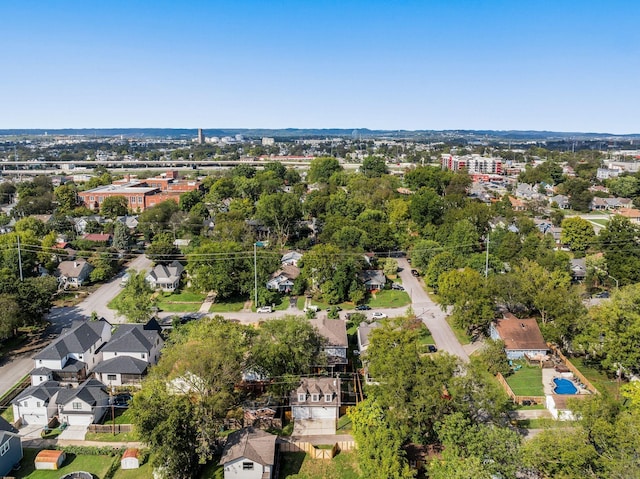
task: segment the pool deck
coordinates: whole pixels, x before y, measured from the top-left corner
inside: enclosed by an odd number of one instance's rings
[[[556,394],[554,390],[553,378],[563,378],[562,374],[558,372],[551,368],[543,368],[542,371],[542,379],[544,394],[547,395],[552,395]],[[574,381],[572,381],[574,385],[578,390],[577,394],[589,394],[588,390],[581,387]]]

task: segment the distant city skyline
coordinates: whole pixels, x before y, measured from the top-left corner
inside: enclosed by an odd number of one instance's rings
[[[631,0],[579,1],[434,0],[430,1],[337,0],[260,2],[256,0],[175,2],[143,0],[131,3],[120,0],[96,3],[62,0],[58,2],[0,2],[0,15],[4,20],[0,51],[4,66],[0,81],[0,129],[51,128],[326,128],[402,130],[546,130],[621,134],[640,133],[639,106],[636,83],[640,73],[640,31],[636,24],[640,14],[640,3]]]

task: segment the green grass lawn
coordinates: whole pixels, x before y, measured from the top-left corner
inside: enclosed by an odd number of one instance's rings
[[[507,382],[515,394],[521,396],[544,396],[544,391],[542,381],[542,369],[535,366],[527,366],[525,363],[522,368],[505,378]]]
[[[124,408],[114,407],[115,419],[115,424],[132,424],[132,414],[128,408]],[[109,408],[103,418],[102,424],[112,424],[111,408]]]
[[[205,300],[207,295],[200,293],[193,292],[189,291],[182,291],[178,293],[172,293],[164,292],[159,295],[158,300],[164,302],[196,302],[201,303]]]
[[[338,423],[337,430],[337,434],[342,434],[346,432],[351,431],[352,427],[352,423],[350,418],[346,414],[339,418]]]
[[[570,421],[559,421],[554,419],[546,418],[542,418],[538,419],[530,419],[517,421],[518,426],[528,429],[536,429],[559,428],[569,428],[574,427],[574,422]]]
[[[162,311],[179,313],[190,312],[198,312],[200,308],[202,303],[170,303],[159,301],[156,306]]]
[[[583,357],[577,357],[573,358],[569,358],[571,362],[594,386],[597,389],[602,393],[607,392],[613,396],[615,396],[617,392],[617,383],[615,379],[608,378],[606,374],[585,361]]]
[[[124,290],[122,290],[110,301],[107,303],[107,307],[110,309],[114,310],[116,309],[115,305],[118,299],[124,292]]]
[[[296,479],[359,479],[359,471],[356,454],[353,450],[349,452],[343,452],[339,454],[331,460],[311,459],[306,453],[287,453],[281,454],[281,467],[279,479],[295,478]]]
[[[25,478],[32,479],[58,479],[68,473],[76,471],[84,471],[89,472],[99,479],[103,479],[113,461],[119,459],[118,457],[89,455],[78,455],[68,454],[62,468],[58,470],[35,470],[34,464],[34,460],[39,450],[35,449],[24,449],[24,456],[21,469],[12,473],[16,479],[21,479]]]
[[[387,308],[402,307],[411,303],[411,300],[409,296],[405,291],[391,290],[384,290],[375,294],[375,298],[372,294],[371,299],[366,303],[373,308]]]
[[[459,342],[463,345],[471,343],[471,339],[467,334],[465,330],[456,326],[451,318],[452,317],[448,315],[446,319],[451,328]]]
[[[13,408],[12,405],[8,405],[2,412],[1,417],[11,424],[14,422]]]
[[[88,441],[113,442],[137,442],[139,439],[134,431],[129,432],[125,432],[114,434],[110,433],[93,433],[87,432],[85,435],[85,440]]]
[[[607,219],[589,219],[587,220],[591,222],[606,227],[609,222],[609,220]]]
[[[209,312],[236,312],[241,311],[244,307],[244,305],[248,298],[231,298],[224,302],[217,302],[211,305]]]
[[[133,469],[127,470],[118,469],[112,479],[153,479],[153,470],[149,462],[147,462],[137,469]]]

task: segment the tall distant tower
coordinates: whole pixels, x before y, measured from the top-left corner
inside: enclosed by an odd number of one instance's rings
[[[205,137],[203,131],[203,129],[199,128],[198,131],[198,135],[197,140],[198,144],[204,144],[205,142]]]

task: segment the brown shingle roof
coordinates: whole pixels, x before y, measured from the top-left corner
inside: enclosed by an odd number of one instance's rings
[[[519,319],[509,314],[509,317],[501,320],[496,321],[495,326],[500,337],[505,343],[505,349],[510,350],[546,350],[548,349],[535,318]]]

